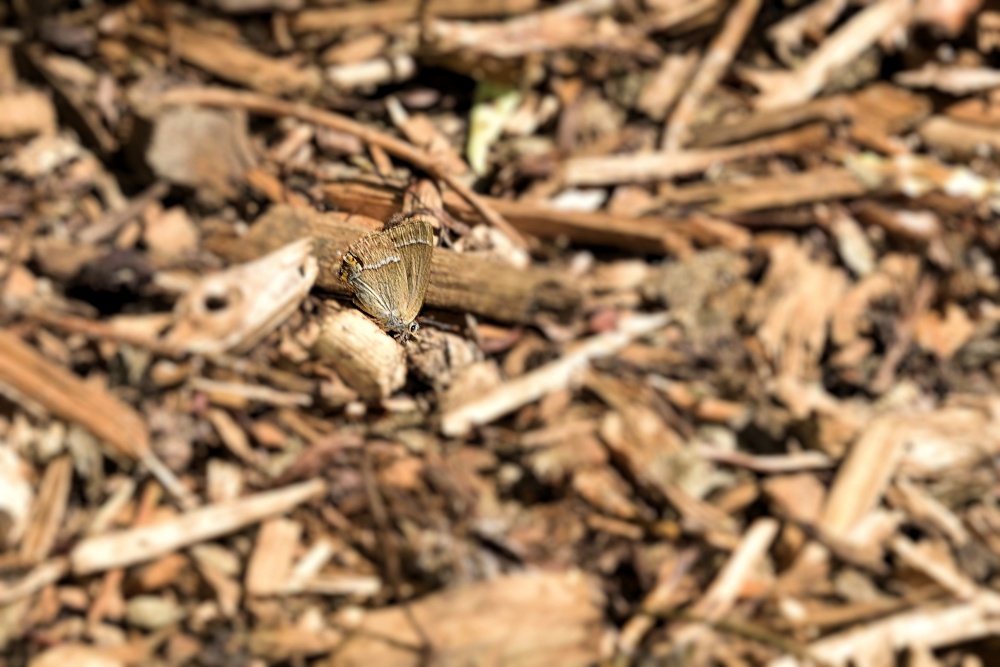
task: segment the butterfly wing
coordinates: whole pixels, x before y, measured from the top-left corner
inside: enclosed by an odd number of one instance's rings
[[[358,306],[371,315],[385,328],[394,307],[397,293],[405,283],[401,256],[390,240],[383,232],[364,237],[349,247],[342,262],[341,277],[354,290],[354,299]]]
[[[434,241],[433,228],[425,216],[418,214],[411,217],[404,222],[382,233],[390,237],[400,256],[406,287],[405,293],[400,297],[397,306],[399,315],[403,322],[408,323],[415,319],[423,304],[430,277],[429,266],[433,255]]]
[[[405,325],[413,321],[421,309],[429,280],[429,267],[434,245],[433,227],[425,217],[419,214],[402,220],[385,231],[364,237],[350,247],[344,257],[340,276],[354,289],[355,300],[361,308],[377,319],[384,329],[395,318]]]

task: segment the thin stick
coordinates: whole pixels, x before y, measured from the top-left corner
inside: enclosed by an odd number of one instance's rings
[[[451,410],[442,417],[441,430],[447,436],[460,436],[475,426],[486,424],[553,391],[567,386],[576,374],[594,359],[614,354],[634,339],[666,326],[671,320],[670,315],[656,314],[636,317],[624,323],[619,330],[593,336],[576,349],[572,350],[557,360],[508,382],[477,399]]]
[[[268,95],[210,87],[185,87],[169,91],[160,96],[158,102],[162,105],[174,105],[195,104],[231,108],[239,108],[255,113],[277,117],[289,116],[324,127],[351,134],[371,145],[376,146],[422,169],[433,177],[442,181],[469,203],[484,219],[504,233],[523,249],[529,247],[525,238],[481,198],[431,156],[407,142],[369,127],[338,114],[302,104],[291,103]]]
[[[118,567],[124,567],[151,560],[189,546],[231,533],[269,517],[283,514],[302,503],[325,493],[327,486],[324,480],[315,479],[295,485],[197,509],[158,523],[86,538],[75,547],[70,555],[73,571],[80,576]]]
[[[709,46],[701,63],[684,94],[670,118],[663,137],[662,150],[669,151],[678,150],[686,144],[688,130],[709,91],[716,85],[729,66],[750,29],[761,5],[760,0],[740,0],[728,13],[722,29]]]

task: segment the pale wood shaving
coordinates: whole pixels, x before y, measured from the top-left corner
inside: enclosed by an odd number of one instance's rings
[[[326,484],[318,479],[272,491],[268,491],[229,502],[204,507],[156,524],[84,538],[72,551],[70,556],[74,572],[91,573],[115,567],[121,567],[145,561],[170,552],[239,530],[264,518],[281,514],[325,492]]]

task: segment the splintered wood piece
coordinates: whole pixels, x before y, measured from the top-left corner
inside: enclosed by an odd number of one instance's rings
[[[279,60],[264,55],[235,41],[210,33],[185,26],[177,22],[171,22],[168,33],[171,52],[181,59],[191,63],[219,77],[266,93],[283,94],[318,89],[321,83],[321,75],[317,68],[301,67],[292,59]]]
[[[672,320],[671,316],[664,314],[637,316],[624,321],[618,330],[591,337],[576,348],[569,351],[558,359],[508,382],[482,396],[449,411],[442,416],[441,429],[444,435],[453,437],[465,434],[474,427],[488,423],[552,392],[569,386],[574,377],[593,360],[616,353],[633,340],[664,327]]]
[[[925,606],[877,620],[872,620],[814,642],[807,647],[811,657],[839,667],[851,664],[883,664],[882,657],[915,646],[933,649],[1000,635],[1000,619],[996,615],[996,610],[987,605],[961,601],[949,606]],[[803,662],[792,656],[785,656],[768,662],[768,667],[796,667]]]
[[[192,545],[234,532],[265,518],[282,514],[326,492],[327,484],[322,480],[313,480],[239,499],[200,508],[158,523],[86,538],[75,547],[70,555],[73,571],[79,575],[89,574],[117,567],[125,567],[150,560]]]
[[[343,640],[343,633],[325,625],[317,627],[303,627],[299,625],[284,624],[277,627],[256,627],[247,634],[247,651],[253,655],[272,661],[287,662],[307,656],[328,654],[336,649]]]
[[[302,528],[299,522],[281,518],[276,518],[266,522],[261,526],[247,567],[245,584],[248,595],[272,595],[278,593],[285,587],[292,570],[292,565],[298,549]]]
[[[844,537],[873,508],[884,493],[892,476],[899,465],[906,442],[899,434],[902,427],[911,421],[913,417],[890,415],[874,420],[852,448],[841,468],[828,495],[820,525],[836,536]]]
[[[753,579],[779,531],[779,524],[774,518],[758,518],[744,533],[740,543],[714,581],[692,610],[692,616],[714,621],[724,618],[733,608],[738,601],[741,593]]]
[[[0,513],[4,518],[4,535],[0,543],[4,547],[12,547],[22,539],[30,527],[30,520],[36,501],[37,492],[36,488],[37,482],[30,465],[19,454],[14,447],[0,446],[0,509]]]
[[[780,154],[796,154],[809,149],[816,149],[828,141],[829,133],[825,125],[813,124],[772,137],[768,137],[726,147],[691,150],[663,151],[639,154],[571,158],[564,163],[563,179],[566,186],[595,186],[625,183],[658,181],[703,172],[715,166],[743,159]]]
[[[918,433],[921,420],[917,414],[887,414],[873,420],[852,447],[840,469],[829,492],[817,527],[833,541],[846,541],[864,518],[870,515],[885,492],[893,475],[899,469],[906,444],[920,438],[913,438],[914,432]],[[809,571],[824,567],[828,557],[827,551],[815,543],[800,553],[790,572]],[[785,580],[792,576],[786,572]]]
[[[704,206],[709,212],[722,215],[769,209],[778,209],[818,202],[859,197],[869,193],[877,188],[867,184],[848,169],[835,167],[824,167],[811,171],[774,177],[765,177],[730,183],[697,184],[676,189],[675,194],[689,195],[691,200],[712,202]]]
[[[694,132],[692,148],[704,148],[746,142],[756,137],[788,130],[795,127],[815,122],[834,124],[849,116],[852,111],[851,100],[844,95],[821,98],[795,106],[774,110],[766,110],[733,120],[699,126]]]
[[[149,447],[149,436],[143,419],[139,414],[105,390],[83,382],[79,377],[41,355],[35,348],[26,344],[11,332],[0,331],[0,382],[15,390],[25,401],[32,401],[62,419],[79,424],[129,458],[138,459]]]
[[[930,148],[951,158],[965,161],[970,160],[984,153],[995,154],[1000,150],[1000,133],[997,128],[941,116],[935,116],[928,119],[919,126],[918,133],[923,142]]]
[[[358,310],[348,309],[328,314],[322,321],[320,334],[313,347],[319,357],[328,362],[345,383],[364,400],[376,400],[385,398],[402,387],[406,379],[406,357],[403,347],[392,338],[386,335],[375,322]]]
[[[725,73],[750,30],[761,7],[761,0],[737,0],[727,13],[720,30],[709,45],[703,58],[687,86],[666,126],[662,144],[662,148],[667,151],[677,151],[688,143],[689,135],[688,129],[704,106],[704,101]]]
[[[205,581],[214,591],[220,610],[226,618],[235,617],[239,610],[239,604],[243,594],[243,586],[215,562],[205,549],[200,549],[196,547],[191,550],[196,568]]]
[[[776,244],[771,250],[771,264],[767,275],[748,314],[748,318],[759,324],[757,335],[779,376],[804,377],[810,370],[818,367],[830,323],[840,299],[847,287],[848,277],[842,269],[811,260],[807,250],[791,241]],[[825,299],[815,299],[817,293],[824,293]]]
[[[416,667],[421,664],[422,651],[413,649],[427,643],[438,665],[494,664],[509,667],[538,667],[557,664],[564,667],[582,667],[596,662],[599,657],[599,629],[603,616],[600,595],[591,581],[582,572],[547,572],[539,572],[502,576],[486,582],[454,587],[407,604],[365,612],[360,619],[350,624],[355,631],[339,650],[322,664],[326,667],[345,667],[362,664]]]
[[[725,231],[706,229],[701,216],[670,218],[662,216],[645,216],[631,219],[603,211],[585,211],[563,210],[530,201],[518,201],[483,197],[488,204],[510,221],[511,225],[526,234],[546,239],[564,238],[581,245],[606,246],[644,253],[662,254],[670,250],[669,238],[678,235],[692,239],[708,246],[728,240]],[[384,220],[401,208],[402,198],[392,189],[357,183],[336,183],[325,185],[324,191],[327,202],[343,210],[359,212]],[[443,198],[446,210],[453,215],[469,222],[477,222],[479,218],[473,208],[453,192],[445,192]],[[739,229],[729,223],[720,223],[726,228]]]
[[[177,322],[163,339],[168,345],[190,352],[201,354],[222,354],[229,351],[246,352],[282,323],[298,308],[314,284],[318,271],[317,263],[310,254],[311,244],[308,239],[300,238],[254,261],[206,276],[179,300],[175,308]]]
[[[504,59],[524,57],[530,54],[568,48],[592,49],[615,48],[622,50],[640,50],[644,44],[637,34],[625,34],[614,24],[598,28],[595,15],[608,10],[613,4],[605,0],[589,0],[585,2],[564,3],[504,21],[482,21],[478,22],[437,20],[429,22],[427,38],[436,52],[445,54],[459,52]]]
[[[991,607],[996,611],[1000,611],[1000,596],[992,590],[981,587],[964,572],[950,556],[934,552],[933,546],[926,542],[921,544],[898,534],[892,537],[889,546],[892,552],[901,562],[921,572],[944,589],[948,591],[957,599],[971,601],[975,600]]]
[[[468,312],[506,322],[529,322],[537,312],[551,312],[563,315],[573,312],[582,301],[581,291],[564,272],[536,268],[516,269],[502,263],[435,247],[430,267],[430,278],[425,300],[426,306],[461,312]],[[228,239],[224,246],[216,243],[213,249],[231,259],[244,261],[263,254],[304,235],[312,237],[319,268],[316,284],[323,289],[346,296],[352,292],[340,277],[342,255],[352,243],[373,230],[353,223],[359,217],[335,213],[324,213],[284,206],[274,206],[256,222],[249,232],[236,243]]]
[[[866,8],[854,15],[832,35],[826,38],[794,72],[759,72],[748,76],[763,92],[755,101],[755,106],[760,109],[773,109],[802,103],[816,95],[829,81],[839,68],[858,58],[864,51],[894,30],[903,30],[913,19],[913,0],[880,0],[869,4]]]
[[[774,518],[758,518],[745,532],[740,543],[706,592],[699,599],[690,612],[692,617],[712,622],[719,621],[731,613],[742,592],[752,586],[754,579],[779,531],[779,524]],[[683,646],[705,641],[712,641],[713,635],[706,625],[679,624],[672,628],[672,645]]]
[[[966,95],[973,93],[990,91],[1000,87],[1000,70],[978,67],[944,66],[933,61],[916,70],[906,70],[895,75],[894,80],[901,85],[911,87],[931,87],[955,95]]]
[[[913,199],[931,193],[940,192],[950,197],[960,198],[964,197],[979,201],[990,200],[1000,194],[1000,180],[984,176],[964,165],[956,166],[945,164],[930,156],[910,154],[886,158],[872,153],[864,153],[846,157],[844,163],[855,176],[873,189],[879,188],[898,192]]]
[[[841,15],[848,3],[844,0],[820,0],[804,5],[794,13],[777,22],[767,30],[767,37],[774,42],[775,49],[783,62],[790,62],[794,60],[795,54],[812,35],[823,35],[832,23]]]
[[[51,553],[66,510],[72,480],[72,459],[68,456],[62,456],[49,464],[38,490],[38,495],[35,503],[33,516],[21,545],[21,556],[25,563],[37,563],[48,557]]]
[[[152,452],[147,427],[141,415],[104,389],[86,383],[68,370],[44,357],[34,348],[24,343],[13,333],[0,331],[0,383],[12,389],[18,401],[24,400],[28,405],[39,405],[61,419],[78,424],[128,458],[140,462],[175,496],[188,504],[194,503],[191,494]]]

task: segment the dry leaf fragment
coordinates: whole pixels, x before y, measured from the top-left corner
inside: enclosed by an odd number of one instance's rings
[[[174,310],[179,322],[163,337],[166,344],[197,354],[222,354],[230,351],[238,353],[248,350],[281,324],[301,303],[312,287],[318,274],[318,262],[310,255],[311,243],[308,239],[301,239],[257,260],[206,277],[180,300]]]
[[[926,350],[933,352],[936,356],[943,360],[950,360],[958,350],[970,340],[975,332],[976,326],[962,307],[955,303],[949,303],[943,316],[931,310],[921,314],[915,325],[915,338],[917,343]]]
[[[156,118],[146,158],[150,166],[158,176],[172,183],[206,191],[222,198],[234,197],[237,193],[236,186],[243,182],[246,172],[255,164],[247,129],[247,117],[243,111],[221,111],[196,107],[176,107],[162,110]]]
[[[771,253],[771,265],[753,308],[751,318],[760,322],[757,335],[773,363],[779,375],[802,377],[812,369],[816,369],[825,346],[828,326],[847,284],[846,275],[841,269],[824,265],[811,259],[806,249],[793,242],[784,242],[775,246]],[[823,294],[825,298],[817,299],[816,294]]]

